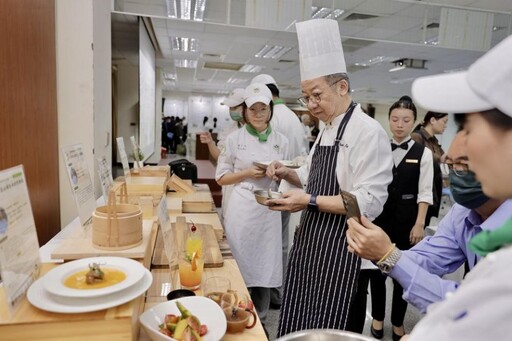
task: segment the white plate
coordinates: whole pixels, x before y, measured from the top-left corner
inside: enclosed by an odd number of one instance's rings
[[[292,161],[288,160],[279,160],[277,161],[289,168],[296,169],[296,168],[300,168],[300,166],[293,163]],[[261,168],[267,168],[270,164],[270,163],[274,161],[263,161],[259,162],[253,162],[254,165]]]
[[[30,303],[41,310],[57,313],[84,313],[102,310],[114,307],[130,301],[141,295],[148,290],[151,285],[153,278],[149,270],[144,269],[144,274],[142,279],[136,284],[124,290],[114,293],[110,295],[92,298],[72,298],[52,295],[44,289],[42,278],[32,284],[27,293],[27,298]]]
[[[209,298],[196,296],[185,297],[159,304],[144,312],[138,319],[150,337],[154,341],[169,341],[176,340],[161,333],[158,326],[163,322],[166,314],[182,315],[174,302],[178,301],[194,315],[199,319],[201,323],[207,326],[208,332],[201,338],[205,341],[218,341],[224,336],[227,326],[227,322],[224,314],[219,305]]]
[[[75,298],[88,298],[101,296],[114,293],[130,287],[136,284],[143,277],[145,268],[142,264],[129,258],[115,257],[92,257],[77,260],[63,264],[49,271],[46,275],[42,277],[44,287],[49,293],[60,296]],[[64,280],[69,276],[77,272],[88,269],[89,264],[98,263],[102,266],[116,269],[126,273],[126,278],[121,282],[111,286],[103,288],[85,290],[69,288],[64,285]]]

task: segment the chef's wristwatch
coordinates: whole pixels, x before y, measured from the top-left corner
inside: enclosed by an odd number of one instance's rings
[[[310,211],[318,211],[318,206],[316,201],[317,197],[317,194],[311,194],[309,204],[308,202],[307,209]]]
[[[395,247],[391,253],[385,259],[381,261],[376,264],[379,269],[385,274],[389,274],[393,268],[397,263],[401,256],[401,250],[396,247]]]

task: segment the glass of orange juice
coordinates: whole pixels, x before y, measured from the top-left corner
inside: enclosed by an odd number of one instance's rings
[[[196,251],[191,254],[185,251],[180,252],[179,261],[179,272],[181,287],[186,289],[195,290],[199,289],[202,280],[202,276],[204,265],[204,261],[202,257],[200,257]]]

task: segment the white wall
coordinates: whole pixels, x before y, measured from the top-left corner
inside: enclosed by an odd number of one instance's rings
[[[109,146],[106,146],[105,130],[111,130],[110,115],[111,110],[110,99],[110,2],[102,0],[56,0],[55,4],[56,14],[56,50],[57,82],[58,129],[59,147],[81,143],[89,166],[89,170],[93,183],[97,184],[94,152],[96,148],[98,155],[110,156]],[[64,164],[60,154],[59,163],[59,176],[61,225],[65,226],[78,215]],[[99,186],[95,186],[97,198],[100,191]]]
[[[105,157],[108,164],[112,164],[112,112],[111,51],[111,22],[110,15],[111,5],[109,1],[99,0],[93,0],[93,40],[94,44],[93,55],[94,110],[94,185],[96,198],[102,195],[101,187],[97,171],[99,168],[97,160]]]
[[[83,144],[84,153],[89,165],[89,172],[93,177],[94,119],[94,107],[93,52],[92,48],[93,40],[93,11],[92,0],[56,0],[56,25],[57,91],[58,119],[59,149],[65,146],[79,143]],[[61,151],[59,150],[59,175],[61,223],[63,227],[78,215],[63,160]]]
[[[117,113],[115,113],[117,125],[117,133],[115,137],[123,137],[127,154],[130,156],[132,151],[130,140],[130,136],[135,136],[137,141],[138,133],[138,93],[138,77],[139,79],[138,67],[126,64],[119,64],[117,67]],[[117,162],[121,162],[119,155],[117,155]]]

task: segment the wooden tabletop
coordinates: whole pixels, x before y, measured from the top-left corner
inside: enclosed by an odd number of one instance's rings
[[[165,302],[167,293],[174,288],[179,288],[179,277],[176,270],[172,277],[169,270],[165,269],[152,269],[153,279],[153,283],[146,295],[146,303],[144,309],[146,310],[159,303]],[[207,279],[214,276],[219,276],[228,278],[231,283],[231,289],[248,295],[248,292],[238,267],[234,259],[225,259],[223,267],[219,268],[204,269],[202,283],[202,287],[196,291],[196,295],[202,296],[204,284]],[[239,340],[248,341],[260,341],[267,340],[259,318],[254,328],[250,329],[246,329],[243,333],[237,334],[227,334],[221,339],[224,341],[235,341]],[[149,337],[141,327],[139,337],[139,341],[150,341]],[[172,284],[174,278],[174,286]]]

